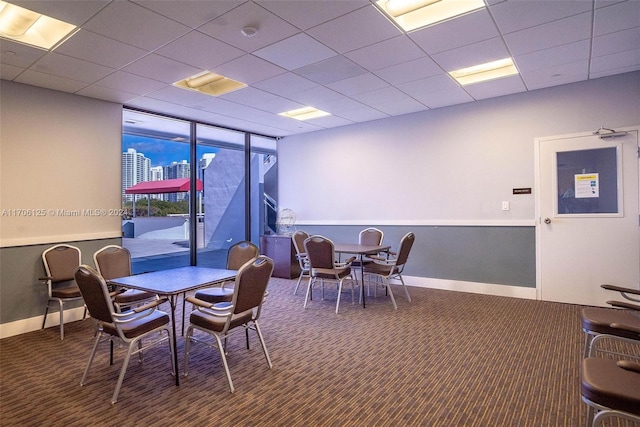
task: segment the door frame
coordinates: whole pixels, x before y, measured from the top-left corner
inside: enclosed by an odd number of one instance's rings
[[[580,132],[576,133],[555,135],[543,137],[538,137],[534,138],[534,169],[535,177],[534,181],[536,190],[535,203],[535,242],[536,247],[535,251],[536,255],[536,300],[541,300],[541,291],[542,280],[541,273],[542,269],[541,262],[541,237],[543,222],[541,212],[541,200],[540,165],[541,167],[540,150],[541,144],[546,141],[564,139],[586,137],[592,136],[597,137],[594,131],[590,132]],[[616,132],[637,132],[637,141],[639,153],[637,159],[640,172],[640,124],[634,126],[615,128]],[[640,240],[640,225],[639,223],[638,236]],[[640,214],[640,206],[638,206],[638,213]],[[640,205],[640,193],[638,199]],[[640,192],[640,184],[639,186],[639,194]],[[640,215],[638,221],[640,222]]]

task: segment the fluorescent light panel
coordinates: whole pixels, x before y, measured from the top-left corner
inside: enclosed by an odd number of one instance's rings
[[[303,107],[303,108],[292,110],[285,112],[279,113],[279,115],[291,118],[302,121],[317,118],[331,115],[330,113],[317,109],[313,107]]]
[[[513,75],[518,74],[518,71],[513,62],[512,57],[503,59],[462,69],[456,70],[448,73],[462,85],[466,85]]]
[[[0,0],[0,37],[6,39],[48,50],[52,49],[74,33],[74,30],[79,30],[76,26],[32,11]]]
[[[218,96],[246,87],[247,85],[229,78],[207,71],[205,71],[175,83],[172,85],[183,89],[195,91],[213,96]]]
[[[484,0],[378,0],[375,5],[381,10],[400,27],[407,32],[443,21],[486,6]]]

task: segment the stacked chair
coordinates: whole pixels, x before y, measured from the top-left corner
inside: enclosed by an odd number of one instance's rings
[[[628,344],[630,348],[637,349],[640,344],[640,305],[634,304],[640,301],[640,290],[625,288],[613,285],[601,285],[608,290],[619,292],[628,301],[606,301],[613,307],[617,307],[622,309],[586,307],[581,311],[582,325],[585,335],[585,346],[583,354],[581,377],[581,391],[583,403],[588,404],[587,427],[601,427],[606,419],[614,417],[640,423],[640,354],[611,351],[618,344]],[[605,348],[603,342],[613,344]],[[606,357],[597,357],[601,352]]]

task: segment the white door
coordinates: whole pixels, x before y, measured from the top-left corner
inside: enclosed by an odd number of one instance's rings
[[[639,196],[640,188],[638,142],[638,128],[628,129],[625,135],[606,138],[588,134],[536,139],[537,187],[537,284],[538,298],[542,300],[589,305],[606,306],[606,300],[622,298],[617,294],[600,288],[600,284],[607,283],[639,289],[640,285],[640,227]]]

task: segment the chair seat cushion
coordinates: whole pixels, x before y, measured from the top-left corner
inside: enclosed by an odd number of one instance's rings
[[[581,389],[582,395],[587,399],[595,403],[609,408],[623,411],[636,415],[640,415],[640,373],[625,369],[617,365],[615,360],[599,358],[588,358],[583,360],[582,380]]]
[[[80,291],[77,286],[68,286],[66,287],[52,288],[52,297],[57,298],[74,298],[82,296]]]
[[[584,330],[590,331],[601,334],[607,334],[619,336],[631,339],[638,339],[638,334],[630,331],[626,331],[610,327],[611,323],[618,323],[634,325],[640,327],[640,317],[625,310],[594,307],[587,307],[582,309],[581,314],[582,322],[582,326]]]
[[[114,301],[119,304],[123,304],[134,303],[139,301],[151,299],[155,298],[155,294],[148,292],[130,289],[122,293],[118,294],[114,297]]]
[[[196,291],[195,296],[196,298],[210,303],[227,302],[232,301],[234,291],[233,289],[218,287],[209,288],[203,289]]]
[[[197,310],[191,312],[190,319],[191,324],[205,329],[217,332],[222,332],[224,328],[226,320],[225,318],[211,316]],[[253,313],[251,309],[242,313],[233,315],[229,328],[230,330],[236,327],[247,323],[252,320]]]
[[[134,338],[153,330],[168,324],[170,320],[169,315],[159,310],[154,310],[152,313],[137,320],[124,324],[120,324],[119,326],[126,338]],[[102,323],[103,329],[106,333],[117,336],[118,334],[114,324]]]
[[[394,274],[398,272],[398,268],[393,264],[387,265],[375,263],[371,263],[364,266],[364,272],[367,273],[376,274],[384,276],[388,276]]]
[[[321,268],[316,268],[312,269],[312,275],[317,278],[328,279],[341,279],[351,274],[351,267],[346,267],[344,268],[329,269]]]

